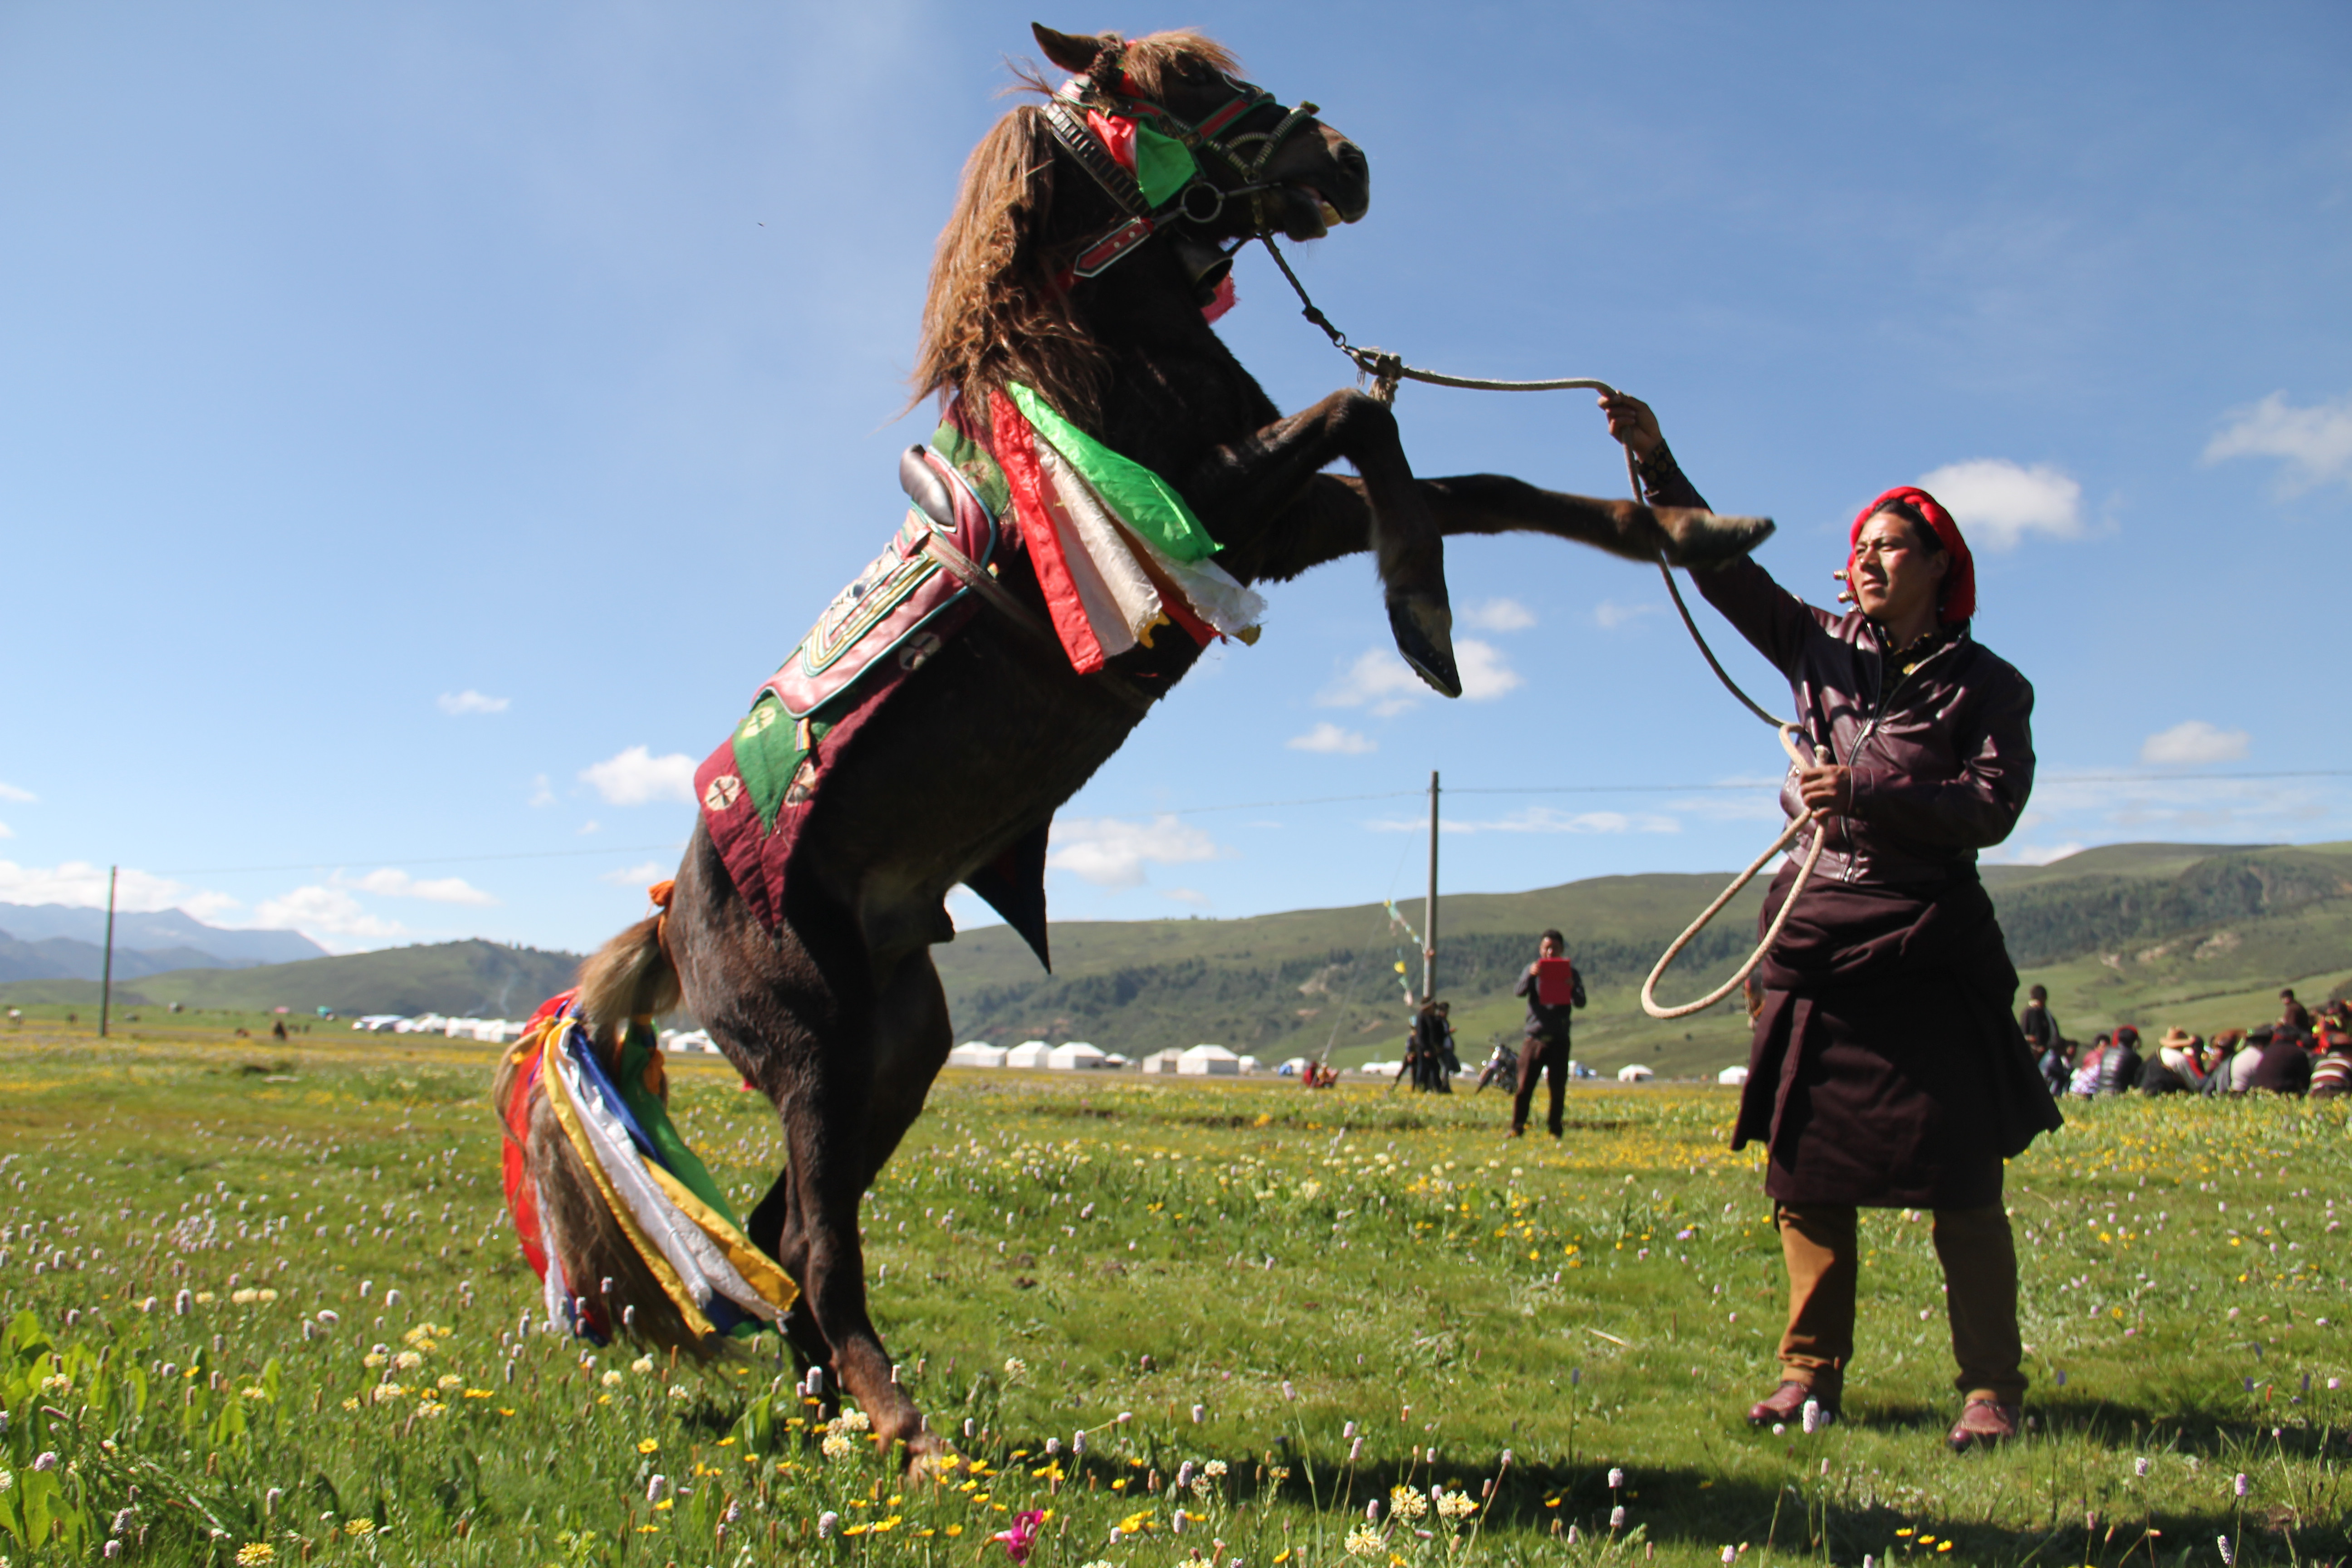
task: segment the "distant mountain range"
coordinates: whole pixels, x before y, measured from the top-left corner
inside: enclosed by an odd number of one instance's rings
[[[177,909],[156,912],[121,912],[115,917],[114,972],[118,980],[184,969],[232,968],[296,962],[327,956],[326,950],[300,933],[289,931],[233,931],[208,925]],[[57,904],[26,905],[0,902],[0,981],[47,979],[100,979],[104,965],[106,911]]]
[[[187,1008],[263,1013],[280,1006],[303,1015],[326,1006],[345,1016],[376,1014],[521,1017],[572,984],[580,955],[528,949],[478,939],[313,958],[295,963],[231,968],[216,964],[142,974],[125,981],[119,953],[113,998],[118,1009],[179,1005]],[[96,1008],[100,987],[88,979],[46,978],[0,984],[0,1005]]]

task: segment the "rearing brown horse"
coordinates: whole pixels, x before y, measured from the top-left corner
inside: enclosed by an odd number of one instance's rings
[[[1318,564],[1368,549],[1374,554],[1399,651],[1437,689],[1458,696],[1443,563],[1443,536],[1533,531],[1640,559],[1703,565],[1752,549],[1771,523],[1555,494],[1502,476],[1415,479],[1389,407],[1351,389],[1284,417],[1204,320],[1202,304],[1230,246],[1260,231],[1303,241],[1364,216],[1370,196],[1366,156],[1337,131],[1235,80],[1227,51],[1192,32],[1083,37],[1036,28],[1045,57],[1097,91],[1202,137],[1196,187],[1138,235],[1096,148],[1033,103],[1010,110],[973,153],[940,247],[924,315],[917,394],[959,399],[984,430],[992,394],[1024,383],[1085,432],[1171,482],[1223,548],[1216,561],[1240,583],[1286,581]],[[583,970],[582,1005],[599,1040],[682,999],[730,1059],[779,1109],[788,1162],[745,1228],[803,1289],[783,1326],[797,1351],[871,1415],[876,1439],[920,1461],[942,1449],[900,1385],[868,1313],[858,1226],[861,1199],[919,1111],[953,1038],[929,945],[953,939],[945,895],[1025,844],[1040,854],[1047,824],[1199,656],[1192,638],[1165,635],[1109,660],[1109,677],[1082,675],[1003,611],[987,607],[893,689],[887,706],[833,755],[766,923],[747,903],[703,820],[686,852],[666,921],[645,920],[615,938]],[[635,1336],[706,1352],[629,1248],[544,1104],[534,1105],[526,1146],[547,1243],[572,1280],[609,1279],[615,1321],[629,1305]],[[999,559],[1001,587],[1036,613],[1045,605],[1030,557],[1013,547]],[[1099,270],[1081,262],[1121,232],[1132,242]]]

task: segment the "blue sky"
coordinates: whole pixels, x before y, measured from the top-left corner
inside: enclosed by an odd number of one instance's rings
[[[692,822],[679,781],[898,520],[893,455],[929,422],[899,415],[927,261],[963,154],[1003,107],[1003,55],[1029,52],[1027,6],[14,5],[0,10],[0,517],[8,563],[0,731],[0,900],[90,902],[120,862],[131,901],[236,924],[292,924],[339,949],[468,935],[584,948],[637,913]],[[1820,601],[1853,508],[1886,486],[1930,476],[1978,544],[1984,639],[2034,679],[2043,780],[2011,855],[2122,840],[2313,841],[2352,837],[2341,637],[2352,541],[2352,12],[2340,5],[1211,5],[1036,14],[1064,29],[1201,25],[1285,98],[1312,97],[1371,157],[1369,219],[1296,254],[1323,305],[1357,338],[1469,374],[1601,376],[1646,397],[1714,504],[1780,521],[1763,563]],[[1234,915],[1415,891],[1421,788],[1440,769],[1448,796],[1447,885],[1509,890],[1604,873],[1737,866],[1769,836],[1777,746],[1714,688],[1646,568],[1529,540],[1459,542],[1448,556],[1472,697],[1444,704],[1402,675],[1362,561],[1276,589],[1265,640],[1213,656],[1063,813],[1050,890],[1059,918]],[[1623,469],[1582,395],[1510,398],[1409,388],[1399,409],[1420,472],[1502,471],[1584,493],[1620,494]],[[1223,331],[1286,407],[1348,379],[1255,252]],[[1769,670],[1728,649],[1738,675],[1778,700]]]

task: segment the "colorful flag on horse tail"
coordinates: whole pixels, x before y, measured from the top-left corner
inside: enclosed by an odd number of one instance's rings
[[[549,1315],[583,1337],[607,1341],[614,1327],[601,1301],[587,1298],[584,1281],[571,1280],[547,1238],[526,1149],[531,1095],[543,1093],[572,1150],[585,1166],[599,1198],[688,1328],[698,1338],[745,1334],[781,1318],[797,1300],[797,1286],[747,1237],[708,1171],[681,1138],[667,1113],[661,1052],[652,1045],[650,1026],[632,1025],[609,1071],[578,1012],[576,993],[566,993],[539,1010],[513,1054],[518,1074],[508,1104],[507,1195],[528,1260],[541,1277]]]

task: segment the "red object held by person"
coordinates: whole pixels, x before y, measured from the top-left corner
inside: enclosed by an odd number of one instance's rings
[[[1565,957],[1538,959],[1536,963],[1538,998],[1545,1006],[1566,1006],[1572,1002],[1575,976],[1572,962]]]

